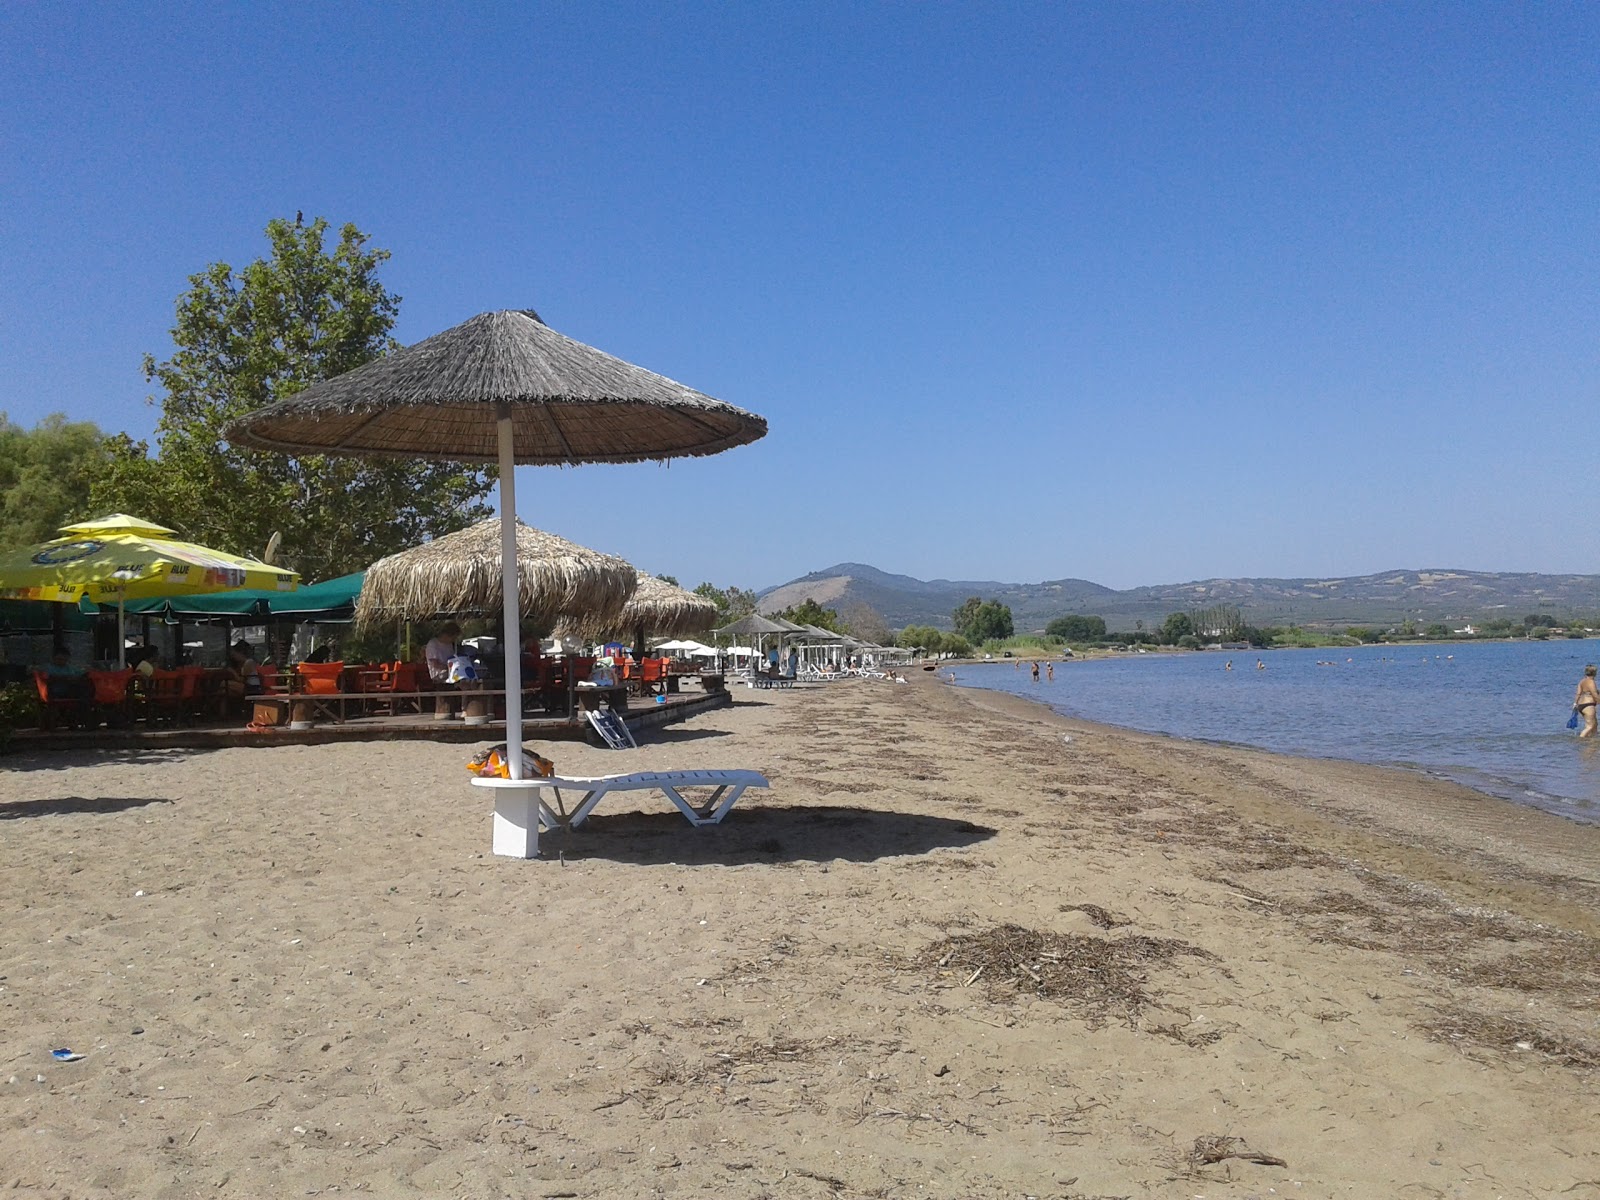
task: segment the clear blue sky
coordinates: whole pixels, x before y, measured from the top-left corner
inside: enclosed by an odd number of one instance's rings
[[[266,220],[298,211],[356,223],[393,254],[383,279],[403,300],[397,337],[411,343],[487,309],[533,306],[558,330],[767,417],[766,440],[705,461],[519,472],[520,514],[529,522],[684,580],[766,586],[847,559],[917,576],[1021,581],[1076,575],[1120,587],[1214,576],[1355,574],[1400,567],[1600,572],[1596,432],[1600,354],[1600,8],[1593,5],[594,5],[23,5],[0,6],[0,409],[26,425],[53,411],[147,437],[155,422],[139,360],[169,351],[174,300],[195,270],[263,255]]]

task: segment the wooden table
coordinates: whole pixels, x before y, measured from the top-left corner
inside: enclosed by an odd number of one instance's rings
[[[602,699],[606,701],[613,711],[622,712],[627,711],[627,688],[624,682],[609,687],[577,685],[576,694],[580,710],[588,711],[598,708]]]

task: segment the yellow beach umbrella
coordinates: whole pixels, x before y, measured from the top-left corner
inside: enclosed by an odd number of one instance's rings
[[[222,591],[245,587],[289,592],[297,587],[298,573],[265,563],[181,540],[173,530],[121,513],[61,528],[64,536],[42,544],[0,554],[0,598],[74,603],[86,597],[95,603],[119,603],[119,635],[122,626],[121,605],[125,600]],[[124,640],[119,637],[119,661]]]

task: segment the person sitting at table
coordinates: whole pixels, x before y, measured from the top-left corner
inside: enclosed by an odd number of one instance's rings
[[[75,701],[78,719],[86,723],[93,704],[93,686],[85,669],[71,665],[68,649],[63,645],[58,644],[53,648],[50,662],[42,669],[45,676],[46,694],[51,701]]]
[[[462,685],[452,680],[452,665],[460,655],[457,646],[457,638],[460,633],[460,625],[452,620],[441,625],[425,647],[424,658],[430,682],[435,690],[452,689]],[[454,704],[441,695],[436,701],[435,714],[436,719],[447,719],[454,715]]]
[[[230,701],[241,701],[260,695],[265,691],[252,645],[246,639],[240,639],[229,648],[225,680],[225,690]]]

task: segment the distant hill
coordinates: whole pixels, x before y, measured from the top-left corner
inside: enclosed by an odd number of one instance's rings
[[[1392,571],[1360,577],[1283,579],[1218,579],[1116,590],[1086,580],[1070,578],[1024,584],[983,581],[920,580],[856,563],[842,563],[762,592],[759,610],[773,613],[809,599],[842,612],[855,604],[867,604],[896,629],[915,624],[949,628],[951,612],[969,596],[998,600],[1010,606],[1019,632],[1039,631],[1054,617],[1075,613],[1103,616],[1111,628],[1132,628],[1136,621],[1157,625],[1170,613],[1226,604],[1239,606],[1248,624],[1322,626],[1389,624],[1404,621],[1461,623],[1499,616],[1518,620],[1530,613],[1562,618],[1600,613],[1600,576],[1477,572],[1452,570]]]

